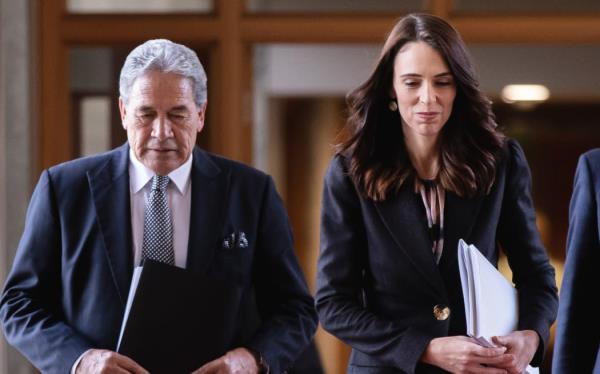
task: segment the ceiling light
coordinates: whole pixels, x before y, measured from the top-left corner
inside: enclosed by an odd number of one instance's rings
[[[533,103],[546,101],[550,97],[550,92],[548,88],[542,85],[532,84],[513,84],[503,87],[501,95],[503,100],[508,103],[528,102]]]

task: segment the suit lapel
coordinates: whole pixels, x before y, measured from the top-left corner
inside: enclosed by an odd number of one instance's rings
[[[125,306],[132,273],[132,250],[129,182],[128,163],[128,152],[129,148],[126,144],[111,153],[111,157],[103,167],[87,172],[88,179],[96,211],[98,221],[103,237],[107,257],[112,276],[118,291],[121,301]]]
[[[472,244],[469,240],[472,230],[478,216],[483,197],[468,198],[464,198],[447,191],[446,193],[444,213],[444,242],[442,258],[440,262],[440,267],[453,266],[457,259],[458,243],[458,239],[463,239],[468,244]]]
[[[438,295],[443,296],[443,282],[433,256],[432,249],[432,244],[427,228],[426,217],[420,196],[412,191],[412,183],[404,183],[403,187],[396,196],[383,202],[375,203],[376,208],[385,226],[400,249],[412,263],[417,271],[427,282]]]
[[[222,171],[218,167],[208,156],[208,155],[197,147],[194,151],[193,167],[191,172],[192,184],[191,213],[187,263],[186,267],[191,270],[202,273],[206,272],[213,258],[215,251],[219,244],[221,229],[227,206],[226,199],[228,195],[230,179],[230,174]]]

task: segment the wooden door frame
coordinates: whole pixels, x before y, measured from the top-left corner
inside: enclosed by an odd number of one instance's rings
[[[210,150],[250,164],[252,157],[251,89],[252,85],[252,47],[257,43],[381,43],[391,27],[401,14],[312,14],[253,14],[246,12],[245,0],[215,0],[215,10],[210,14],[173,14],[159,15],[137,14],[67,14],[66,0],[42,0],[38,5],[40,23],[39,36],[39,121],[35,130],[38,135],[35,171],[75,157],[68,115],[70,112],[68,70],[68,49],[74,46],[96,46],[117,43],[133,43],[160,36],[183,42],[208,44],[211,49],[211,70],[209,74],[209,111],[213,127],[209,133]],[[480,15],[463,15],[453,13],[453,0],[429,0],[426,7],[429,12],[446,18],[458,29],[467,42],[506,43],[600,43],[600,14]]]

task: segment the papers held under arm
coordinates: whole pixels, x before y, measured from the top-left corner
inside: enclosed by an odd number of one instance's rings
[[[482,345],[488,347],[494,347],[491,337],[506,335],[517,329],[519,316],[517,291],[513,286],[487,259],[474,245],[467,245],[461,238],[458,245],[458,259],[462,290],[464,298],[467,334],[476,340]],[[531,374],[538,373],[538,368],[527,367],[527,373]]]
[[[233,284],[154,261],[146,260],[143,266],[135,269],[121,330],[117,351],[131,358],[152,373],[190,373],[206,363],[222,355],[231,347],[242,290]]]

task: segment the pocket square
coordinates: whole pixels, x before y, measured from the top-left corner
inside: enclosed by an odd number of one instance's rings
[[[240,248],[248,248],[248,241],[245,232],[241,231],[233,232],[224,238],[223,243],[223,248],[227,249]]]

